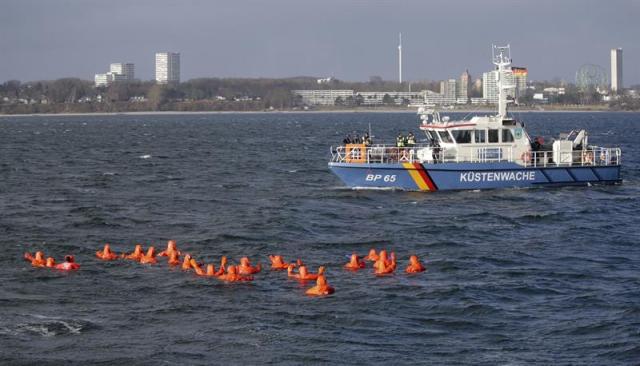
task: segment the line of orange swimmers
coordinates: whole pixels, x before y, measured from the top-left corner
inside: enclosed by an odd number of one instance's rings
[[[149,247],[145,253],[139,243],[131,253],[118,254],[112,251],[109,244],[105,244],[102,250],[96,252],[96,257],[105,261],[111,261],[121,259],[131,260],[144,264],[158,264],[158,257],[166,257],[169,266],[180,266],[183,271],[193,271],[197,276],[212,277],[227,282],[245,282],[254,280],[253,274],[261,272],[262,268],[261,264],[252,265],[248,257],[241,257],[239,265],[229,265],[226,256],[222,257],[217,271],[214,264],[205,264],[198,261],[189,254],[183,254],[177,247],[175,240],[169,240],[165,250],[157,254],[154,246]],[[316,285],[307,290],[306,294],[312,296],[325,296],[334,293],[334,288],[329,285],[326,279],[324,266],[319,267],[317,273],[310,272],[306,265],[299,259],[294,263],[286,262],[281,255],[270,255],[271,270],[279,271],[286,270],[288,277],[305,283],[309,281],[316,281]],[[356,271],[366,268],[366,261],[373,262],[374,275],[379,276],[393,275],[397,267],[395,252],[388,254],[386,250],[379,250],[371,249],[367,256],[361,258],[355,253],[351,254],[350,261],[342,267],[350,271]],[[73,256],[67,255],[63,263],[55,264],[55,260],[51,256],[45,259],[43,252],[37,252],[33,255],[25,252],[24,259],[30,261],[33,267],[47,267],[62,270],[77,270],[80,266],[74,260]],[[425,267],[416,255],[412,255],[409,260],[409,264],[405,269],[405,273],[417,273],[425,271]]]

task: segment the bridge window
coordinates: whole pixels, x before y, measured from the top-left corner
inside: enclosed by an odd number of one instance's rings
[[[471,143],[471,131],[469,130],[452,130],[451,132],[454,138],[457,143]]]
[[[503,129],[502,132],[502,142],[513,142],[514,140],[513,135],[510,129]]]
[[[476,130],[474,131],[475,137],[475,143],[485,143],[486,141],[486,131],[484,130]]]
[[[499,130],[495,129],[489,129],[488,132],[488,142],[491,143],[498,143],[499,141]]]
[[[445,143],[452,143],[453,141],[447,131],[438,131],[438,133],[442,142]]]

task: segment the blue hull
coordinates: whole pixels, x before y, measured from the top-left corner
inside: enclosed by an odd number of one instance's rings
[[[524,167],[515,163],[502,162],[498,163],[449,163],[431,164],[409,163],[376,164],[356,163],[343,163],[331,162],[328,167],[348,186],[354,188],[380,188],[416,191],[495,189],[500,188],[527,188],[545,186],[581,185],[596,184],[615,184],[621,182],[620,171],[620,165],[594,166],[566,166]]]

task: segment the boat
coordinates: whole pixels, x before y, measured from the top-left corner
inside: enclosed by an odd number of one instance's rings
[[[498,71],[496,75],[498,90],[498,109],[496,115],[476,115],[469,119],[454,121],[438,112],[433,106],[425,104],[417,105],[420,118],[420,128],[425,134],[424,142],[392,145],[384,144],[373,144],[368,140],[331,147],[331,159],[328,164],[329,168],[346,186],[356,189],[392,189],[414,191],[466,190],[508,188],[525,188],[555,186],[609,184],[621,184],[621,149],[617,147],[605,147],[589,145],[587,130],[566,132],[547,144],[540,136],[532,139],[525,129],[524,123],[507,115],[507,105],[513,101],[508,98],[507,91],[515,87],[510,81],[511,65],[510,45],[504,46],[493,46],[492,61]]]

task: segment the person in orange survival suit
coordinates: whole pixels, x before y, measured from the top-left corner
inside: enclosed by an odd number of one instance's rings
[[[302,281],[315,280],[319,277],[317,276],[324,274],[325,268],[324,266],[320,266],[317,274],[310,273],[305,265],[298,266],[298,274],[293,271],[295,265],[290,264],[287,272],[289,277],[297,279]]]
[[[142,250],[142,246],[139,244],[137,244],[133,252],[129,254],[124,253],[120,256],[124,259],[129,259],[133,260],[138,261],[144,256],[144,254]]]
[[[288,268],[289,264],[290,263],[286,263],[281,255],[269,255],[269,258],[271,262],[271,269],[274,270],[285,270]]]
[[[195,273],[199,276],[204,276],[206,273],[204,269],[198,264],[196,260],[192,258],[190,261],[191,268],[194,269]]]
[[[190,254],[186,254],[183,259],[181,269],[187,271],[191,269],[191,262],[192,257]]]
[[[388,259],[386,250],[381,250],[379,255],[379,259],[374,263],[374,273],[377,275],[381,275],[392,274],[396,268],[395,255],[396,254],[392,253],[391,260]]]
[[[416,255],[411,255],[410,258],[410,262],[405,271],[407,273],[417,273],[425,271],[425,268],[420,261]]]
[[[170,257],[171,253],[175,252],[179,255],[181,254],[179,250],[177,249],[176,242],[175,240],[169,240],[167,244],[167,248],[163,251],[158,254],[158,256],[165,257]]]
[[[316,281],[316,286],[309,288],[306,292],[307,295],[314,296],[324,296],[329,295],[334,293],[335,291],[333,287],[329,286],[324,275],[319,275]]]
[[[348,270],[356,271],[360,269],[365,268],[365,262],[360,260],[356,253],[353,253],[351,256],[350,262],[344,265],[344,268]]]
[[[66,257],[65,255],[65,261],[56,265],[55,264],[55,269],[61,270],[65,271],[76,270],[80,268],[79,264],[75,262],[75,258],[71,255],[67,255]]]
[[[211,264],[207,265],[207,267],[206,276],[213,277],[218,277],[224,274],[225,274],[225,268],[227,265],[227,258],[228,257],[224,256],[221,259],[220,266],[218,271],[215,270],[215,265]]]
[[[240,275],[249,275],[253,274],[258,273],[261,271],[261,264],[255,265],[257,266],[252,266],[248,257],[242,257],[240,261],[240,265],[238,266],[238,270]]]
[[[97,257],[103,260],[108,261],[114,260],[118,259],[118,255],[111,251],[110,246],[109,244],[105,244],[105,245],[102,251],[97,251],[96,254]]]
[[[156,264],[157,262],[156,256],[155,253],[155,249],[152,245],[147,251],[145,255],[141,257],[140,262],[142,264]]]
[[[238,273],[238,271],[237,266],[232,265],[228,265],[226,273],[216,277],[217,278],[223,281],[230,282],[252,281],[254,277],[250,276],[243,276]]]
[[[171,252],[168,258],[167,263],[171,266],[176,266],[180,264],[180,258],[178,252]]]
[[[365,260],[374,262],[378,260],[379,257],[375,249],[371,248],[367,256],[363,258]]]
[[[44,265],[48,268],[54,268],[55,266],[55,259],[53,257],[48,257],[46,260],[46,264]]]
[[[46,265],[46,260],[42,251],[36,251],[35,256],[28,252],[24,254],[24,259],[30,262],[33,267],[45,267]]]

